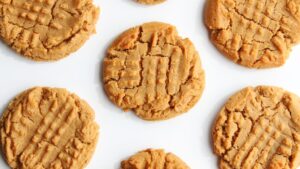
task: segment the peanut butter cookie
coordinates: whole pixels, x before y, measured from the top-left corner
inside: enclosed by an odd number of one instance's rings
[[[45,61],[58,60],[79,49],[89,37],[89,36],[95,32],[95,25],[98,17],[99,9],[92,4],[92,0],[19,0],[15,1],[11,0],[0,0],[0,36],[9,46],[19,53],[30,59],[38,61]]]
[[[292,46],[298,43],[300,39],[300,15],[298,11],[300,7],[300,1],[296,0],[208,0],[205,19],[206,19],[206,24],[209,29],[212,41],[217,48],[227,57],[231,60],[241,65],[252,68],[264,68],[277,67],[283,65],[288,57]]]
[[[125,110],[131,109],[141,118],[147,120],[162,120],[174,117],[187,111],[196,104],[202,93],[205,82],[204,72],[202,69],[199,56],[192,43],[189,39],[182,39],[178,35],[175,27],[168,24],[157,22],[151,22],[130,29],[125,32],[109,47],[106,58],[104,60],[104,72],[103,76],[105,89],[108,96],[115,104]]]
[[[159,150],[147,149],[136,154],[129,158],[128,160],[122,161],[121,165],[121,169],[189,169],[189,167],[179,158],[173,154],[171,153],[165,153],[164,150]]]
[[[151,5],[162,3],[163,2],[167,0],[136,0],[137,2],[142,4]]]
[[[16,169],[83,169],[90,159],[94,151],[97,142],[98,134],[98,126],[94,120],[94,112],[87,103],[74,94],[71,94],[64,89],[52,88],[41,88],[40,87],[30,89],[22,93],[13,100],[5,111],[0,120],[0,130],[1,148],[5,158],[10,167]]]
[[[250,168],[273,169],[296,169],[300,164],[300,99],[299,97],[280,88],[264,86],[260,86],[255,88],[249,87],[244,89],[233,96],[229,100],[222,109],[217,118],[213,130],[213,138],[214,152],[220,157],[220,169],[246,169]]]

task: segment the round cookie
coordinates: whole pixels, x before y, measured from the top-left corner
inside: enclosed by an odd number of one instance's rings
[[[0,1],[0,36],[9,46],[19,53],[30,59],[38,61],[49,61],[61,59],[80,48],[89,37],[89,36],[95,32],[95,25],[98,18],[99,10],[92,4],[92,0],[31,0],[33,1],[23,0],[14,1],[8,0]]]
[[[281,169],[279,168],[291,169],[295,169],[300,165],[300,161],[299,157],[300,153],[300,99],[299,97],[280,88],[264,86],[260,86],[255,88],[249,87],[244,89],[232,96],[219,113],[212,131],[213,137],[214,152],[220,158],[220,169],[237,169],[258,168]]]
[[[149,5],[153,5],[161,3],[167,1],[165,0],[136,0],[136,2],[143,4]]]
[[[122,161],[121,164],[121,169],[190,169],[180,158],[175,155],[171,153],[165,153],[164,150],[156,149],[158,150],[150,149],[146,149],[148,150],[141,151],[136,154],[132,156],[127,160]]]
[[[162,120],[171,118],[181,114],[187,111],[196,104],[202,93],[205,83],[204,71],[202,69],[199,56],[194,46],[190,40],[179,37],[175,27],[166,23],[154,22],[150,22],[130,29],[120,35],[117,39],[109,48],[106,56],[104,60],[104,69],[103,73],[104,87],[108,96],[114,103],[125,111],[131,109],[141,118],[147,120]]]
[[[206,24],[210,32],[211,39],[215,46],[227,57],[234,62],[247,67],[254,68],[264,68],[277,67],[283,65],[288,57],[292,46],[298,43],[300,39],[300,16],[297,9],[300,8],[300,1],[294,0],[241,0],[208,0],[205,17]]]
[[[98,126],[94,120],[94,113],[88,104],[77,96],[63,89],[53,88],[43,88],[37,87],[25,91],[16,97],[8,106],[0,120],[0,129],[1,149],[7,162],[11,168],[22,168],[26,169],[30,168],[41,169],[51,168],[56,169],[80,169],[84,168],[90,159],[95,149],[98,137]]]

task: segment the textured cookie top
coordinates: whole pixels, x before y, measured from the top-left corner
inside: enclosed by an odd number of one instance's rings
[[[208,0],[206,12],[206,24],[210,31],[212,41],[219,50],[231,60],[241,65],[253,68],[264,68],[281,66],[287,59],[293,45],[299,42],[300,36],[300,15],[298,11],[300,7],[300,1],[296,0]]]
[[[214,151],[220,157],[220,169],[246,169],[250,168],[273,169],[296,169],[300,164],[300,98],[282,89],[274,87],[263,86],[255,88],[246,88],[231,97],[218,115],[213,131]]]
[[[148,149],[143,151],[142,151],[134,155],[127,160],[122,161],[121,165],[121,169],[189,169],[189,167],[179,158],[173,154],[171,153],[166,153],[162,150],[158,150]]]
[[[128,30],[121,35],[112,45],[108,50],[107,56],[104,60],[104,76],[105,89],[109,98],[117,105],[125,110],[131,109],[140,117],[146,120],[158,120],[167,119],[173,117],[189,110],[197,102],[201,95],[204,87],[205,79],[198,54],[190,40],[180,38],[177,33],[176,28],[168,24],[156,22],[151,22]]]
[[[0,0],[0,35],[4,41],[16,51],[29,58],[34,60],[43,61],[57,60],[64,57],[72,52],[76,51],[88,38],[91,34],[95,32],[95,24],[97,20],[99,11],[92,3],[92,0],[19,0],[15,1],[11,0]]]
[[[142,4],[151,5],[162,3],[163,2],[167,0],[136,0],[137,2]]]
[[[7,162],[11,168],[20,169],[83,169],[90,159],[96,146],[98,135],[98,127],[94,120],[94,113],[87,103],[75,95],[70,93],[63,89],[51,88],[34,88],[26,91],[19,95],[11,102],[0,120],[0,131],[1,147]]]

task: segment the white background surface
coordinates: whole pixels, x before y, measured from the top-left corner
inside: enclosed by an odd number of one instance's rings
[[[96,112],[96,120],[101,125],[99,142],[95,153],[87,169],[118,169],[120,161],[141,150],[148,148],[163,148],[174,153],[180,157],[193,169],[217,169],[217,160],[212,153],[210,131],[215,116],[228,97],[238,90],[249,85],[253,86],[262,84],[279,86],[300,95],[299,65],[300,61],[300,46],[294,48],[286,64],[282,67],[276,69],[262,70],[251,70],[234,64],[222,56],[209,41],[208,34],[203,22],[203,11],[205,0],[170,0],[160,5],[148,7],[134,3],[130,0],[94,0],[97,5],[101,7],[101,13],[97,28],[97,33],[79,50],[65,59],[52,63],[38,63],[25,59],[11,50],[4,44],[0,42],[0,112],[2,112],[12,98],[19,93],[28,88],[36,86],[62,87],[74,92],[89,103]],[[147,122],[139,119],[132,113],[124,113],[108,100],[103,90],[100,75],[100,70],[107,46],[123,31],[131,27],[149,21],[162,21],[175,25],[182,37],[189,37],[194,43],[200,54],[203,66],[206,72],[206,86],[202,98],[192,110],[185,114],[171,120],[160,122]],[[0,157],[0,169],[9,169],[1,157]]]

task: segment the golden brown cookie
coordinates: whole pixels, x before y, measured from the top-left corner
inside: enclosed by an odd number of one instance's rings
[[[151,5],[162,3],[163,2],[167,0],[136,0],[137,2],[142,4]]]
[[[208,0],[205,19],[206,19],[206,24],[209,29],[212,41],[217,48],[227,57],[231,60],[241,65],[252,68],[262,68],[277,67],[283,65],[288,57],[292,46],[299,42],[300,38],[300,14],[297,12],[300,7],[300,0]]]
[[[10,167],[16,169],[81,169],[85,167],[92,155],[96,146],[98,135],[98,126],[94,120],[94,112],[87,103],[74,94],[70,93],[64,89],[52,88],[43,88],[37,87],[25,91],[16,97],[9,105],[0,119],[0,130],[1,148],[5,158]]]
[[[213,131],[214,152],[219,156],[221,169],[246,169],[250,168],[261,169],[296,169],[300,164],[300,99],[299,97],[280,88],[264,86],[260,86],[255,88],[249,87],[244,89],[232,96],[219,113],[212,131]]]
[[[199,56],[192,42],[188,39],[182,39],[178,34],[175,27],[165,23],[155,22],[151,22],[130,29],[120,35],[117,39],[109,48],[106,56],[104,60],[104,72],[103,76],[105,89],[108,96],[115,104],[125,110],[131,109],[141,118],[147,120],[160,120],[172,118],[187,111],[196,104],[202,93],[205,82],[204,72],[202,69]]]
[[[171,153],[165,153],[164,150],[156,149],[158,150],[150,149],[146,149],[148,150],[141,151],[136,154],[132,156],[127,160],[122,161],[121,165],[121,169],[189,169],[189,168],[180,158],[175,155]]]
[[[3,40],[17,52],[33,60],[40,61],[45,61],[58,60],[79,49],[89,37],[89,36],[95,32],[95,25],[98,17],[99,9],[92,4],[92,0],[19,0],[15,1],[11,0],[0,0],[0,35]]]

